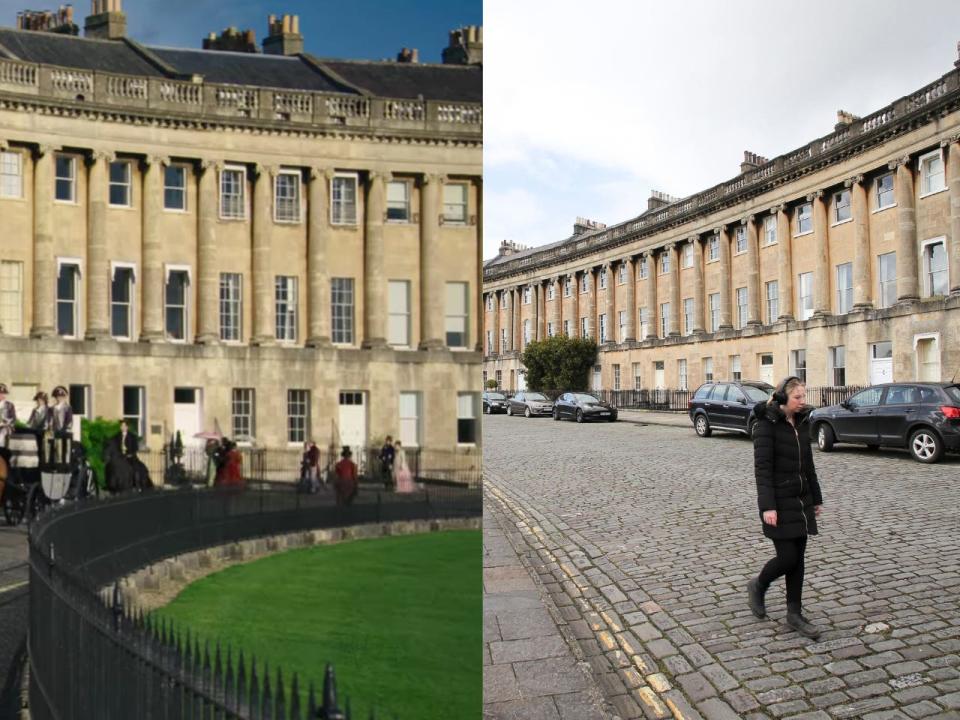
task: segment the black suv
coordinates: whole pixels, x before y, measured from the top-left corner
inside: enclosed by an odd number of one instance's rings
[[[482,406],[484,414],[502,413],[506,413],[509,402],[507,398],[503,393],[495,392],[484,392],[482,395]]]
[[[766,402],[775,388],[765,382],[738,381],[736,382],[711,382],[703,384],[697,389],[689,403],[689,415],[698,435],[705,438],[710,436],[713,430],[722,430],[742,433],[752,437],[757,422],[753,415],[754,408],[758,402]]]
[[[954,451],[960,450],[960,383],[915,383],[892,383],[873,386],[857,393],[841,404],[816,409],[810,415],[812,430],[820,451],[829,452],[836,442],[863,444],[872,449],[882,446],[907,448],[916,460],[925,463],[934,463],[940,460],[945,450]]]

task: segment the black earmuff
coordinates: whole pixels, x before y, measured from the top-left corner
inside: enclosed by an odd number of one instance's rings
[[[785,389],[791,380],[800,380],[800,378],[796,376],[788,376],[782,380],[772,395],[772,399],[781,405],[785,405],[788,400]]]

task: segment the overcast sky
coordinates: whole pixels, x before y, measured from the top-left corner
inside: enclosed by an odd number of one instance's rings
[[[833,131],[838,108],[864,116],[953,70],[960,34],[960,3],[956,0],[871,0],[776,2],[753,0],[682,0],[673,3],[553,0],[485,0],[484,61],[484,258],[493,257],[503,238],[533,246],[568,238],[576,215],[614,224],[642,213],[651,188],[683,198],[738,175],[744,149],[772,158]]]
[[[147,44],[200,49],[203,38],[210,32],[220,32],[228,26],[255,30],[258,43],[267,35],[267,15],[298,14],[306,51],[321,57],[372,59],[394,58],[402,47],[419,48],[421,62],[440,62],[442,49],[448,44],[448,32],[463,25],[482,23],[482,0],[417,0],[407,3],[389,0],[220,0],[122,0],[122,7],[127,16],[129,37]],[[0,26],[15,27],[17,12],[27,8],[52,10],[67,2],[60,0],[0,0]],[[90,0],[73,2],[75,22],[82,28],[91,8]]]

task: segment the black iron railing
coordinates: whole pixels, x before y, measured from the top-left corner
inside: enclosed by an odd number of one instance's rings
[[[229,718],[287,720],[310,718],[349,720],[351,710],[339,707],[333,670],[328,666],[320,701],[311,682],[306,704],[299,697],[301,678],[247,657],[233,649],[203,643],[186,628],[156,621],[123,604],[117,581],[138,569],[179,554],[247,539],[315,529],[394,521],[481,516],[482,510],[479,488],[425,482],[417,492],[402,495],[362,488],[352,505],[336,506],[331,492],[299,494],[293,485],[251,481],[243,492],[214,489],[163,490],[71,504],[46,511],[30,528],[30,618],[29,625],[30,707],[34,720],[162,718]],[[103,588],[113,586],[112,598],[104,598]]]

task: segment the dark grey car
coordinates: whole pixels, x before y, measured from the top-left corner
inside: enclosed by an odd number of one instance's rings
[[[557,400],[554,406],[553,416],[554,420],[560,420],[565,418],[581,422],[593,420],[613,422],[617,420],[618,414],[617,408],[589,393],[572,392],[562,394]]]
[[[535,416],[548,416],[552,414],[553,408],[553,402],[543,394],[538,392],[528,392],[524,391],[516,394],[510,399],[507,408],[507,415],[517,415],[521,414],[528,418]]]
[[[700,437],[709,437],[714,429],[742,433],[752,437],[755,426],[754,408],[758,402],[765,402],[775,388],[766,383],[749,381],[735,382],[707,382],[698,388],[689,402],[689,414],[695,430]]]
[[[497,392],[484,392],[482,398],[483,412],[486,414],[503,413],[507,413],[508,399],[504,394]]]

